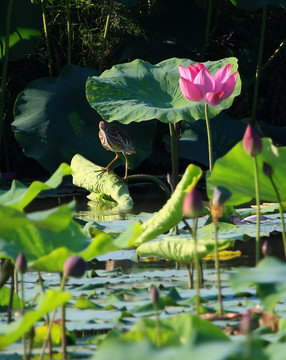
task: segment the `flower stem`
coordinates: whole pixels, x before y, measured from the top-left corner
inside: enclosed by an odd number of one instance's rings
[[[196,290],[195,303],[196,311],[197,315],[199,315],[200,307],[200,275],[199,261],[197,247],[197,238],[196,236],[198,219],[194,217],[193,222],[194,222],[192,236],[193,236],[194,246],[194,259],[196,274],[195,288]]]
[[[50,43],[49,36],[47,28],[47,25],[45,7],[44,0],[41,0],[42,16],[43,26],[45,39],[47,51],[48,63],[49,76],[51,77],[53,76],[52,67],[52,60]]]
[[[260,259],[260,247],[261,249],[260,242],[260,196],[259,185],[258,170],[257,159],[255,155],[253,158],[254,174],[255,190],[256,196],[257,216],[256,236],[256,266]]]
[[[208,45],[209,41],[210,29],[212,13],[212,6],[213,0],[208,0],[207,16],[206,25],[205,33],[204,46],[204,57],[206,52]]]
[[[172,167],[173,187],[175,189],[178,183],[178,161],[179,163],[178,157],[179,159],[178,152],[178,138],[179,140],[178,132],[176,124],[170,123],[169,126],[170,135],[171,139],[171,153]]]
[[[213,164],[212,147],[211,131],[210,124],[208,114],[208,106],[206,102],[205,104],[205,116],[207,131],[208,143],[209,161],[209,168],[210,172],[211,172],[213,168]]]
[[[99,67],[99,71],[102,72],[104,58],[104,54],[106,49],[107,36],[109,28],[110,23],[110,19],[112,8],[112,2],[110,2],[108,10],[108,12],[105,25],[103,40],[101,48],[101,53]]]
[[[267,15],[267,5],[263,5],[262,15],[262,19],[260,37],[260,41],[259,48],[257,65],[255,79],[254,89],[254,93],[252,107],[252,111],[251,122],[254,127],[256,124],[256,112],[258,96],[259,84],[263,54],[264,42],[265,38],[265,34]]]
[[[217,222],[215,218],[214,224],[214,228],[215,244],[215,266],[217,278],[218,296],[219,307],[220,315],[223,315],[223,306],[222,299],[221,286],[220,271],[219,262],[218,245],[217,226]]]
[[[43,360],[44,355],[46,346],[47,346],[48,340],[50,336],[51,331],[54,319],[56,314],[57,308],[55,308],[52,314],[49,325],[47,331],[46,337],[42,347],[41,353],[39,359],[39,360]],[[60,288],[62,291],[64,288],[64,286],[66,281],[66,277],[67,276],[63,275]]]
[[[272,176],[269,177],[269,178],[276,194],[277,199],[279,207],[279,211],[281,220],[282,230],[282,235],[284,248],[285,260],[286,258],[286,242],[285,225],[283,213],[283,210],[281,201],[281,197],[280,196],[276,185],[273,180]]]
[[[70,64],[71,64],[71,17],[70,4],[69,0],[66,0],[66,14],[67,32],[68,45],[67,50],[67,63]]]
[[[24,288],[23,273],[20,273],[20,280],[21,298],[21,312],[22,318],[24,315]],[[24,334],[22,338],[23,350],[23,360],[27,360],[26,340],[26,334]]]

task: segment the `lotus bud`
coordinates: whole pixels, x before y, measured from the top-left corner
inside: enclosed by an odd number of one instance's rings
[[[203,210],[203,205],[202,200],[200,194],[196,188],[194,186],[186,195],[184,199],[183,206],[183,211],[184,215],[188,217],[193,218],[200,216]]]
[[[262,253],[264,256],[265,257],[269,256],[271,253],[271,248],[269,242],[270,241],[265,240],[262,246]]]
[[[254,157],[258,155],[262,150],[262,141],[258,133],[253,126],[249,124],[246,129],[243,139],[243,145],[244,149],[250,156]]]
[[[243,314],[242,315],[240,322],[240,330],[241,334],[249,334],[251,328],[252,316],[252,315],[250,310],[249,310]]]
[[[263,162],[263,172],[267,177],[271,178],[273,173],[273,169],[272,166],[265,162]]]
[[[68,277],[74,277],[78,278],[82,277],[85,272],[86,268],[86,264],[84,260],[81,257],[77,256],[71,256],[66,260],[64,264],[63,269],[64,274]]]
[[[15,269],[19,272],[23,274],[27,271],[27,262],[25,257],[23,253],[21,251],[17,258],[15,264]]]
[[[150,299],[154,306],[155,307],[157,308],[158,307],[160,298],[158,289],[157,288],[155,285],[151,285],[150,290]]]

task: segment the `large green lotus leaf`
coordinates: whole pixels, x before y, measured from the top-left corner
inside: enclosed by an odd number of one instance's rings
[[[189,264],[193,263],[195,254],[195,249],[194,242],[191,238],[173,237],[169,237],[161,241],[154,241],[145,243],[140,245],[137,249],[137,255],[142,256],[149,255],[158,256],[162,258],[185,264]],[[210,253],[214,251],[215,243],[213,239],[204,240],[199,238],[197,241],[197,249],[198,257],[201,258]],[[227,239],[218,240],[219,250],[222,250],[226,248],[230,245],[230,241]]]
[[[42,19],[40,6],[28,0],[13,0],[10,29],[9,38],[9,61],[15,61],[24,58],[33,48],[39,40],[42,34]],[[0,23],[0,61],[5,56],[5,39],[8,3],[12,0],[1,0]]]
[[[205,120],[199,120],[193,123],[184,122],[182,126],[182,133],[179,142],[179,155],[181,158],[185,158],[208,166],[209,161],[207,132]],[[245,125],[240,122],[229,117],[223,113],[220,113],[217,117],[210,119],[210,124],[212,136],[212,145],[214,161],[226,154],[236,143],[242,139],[245,131]],[[170,142],[169,137],[164,140]],[[171,146],[166,146],[167,151]]]
[[[128,187],[124,180],[119,178],[112,172],[108,173],[106,172],[102,172],[102,168],[94,164],[77,153],[73,158],[71,162],[71,166],[73,179],[73,183],[78,186],[82,187],[99,196],[99,195],[107,197],[111,201],[115,202],[119,205],[128,210],[133,207],[133,201],[129,193]]]
[[[48,290],[45,294],[40,295],[38,300],[38,304],[36,308],[26,313],[20,321],[12,323],[6,327],[5,333],[0,335],[0,350],[6,347],[19,339],[26,333],[30,330],[31,327],[47,313],[53,310],[62,305],[72,298],[72,297],[69,293],[58,290]]]
[[[56,188],[62,181],[63,176],[70,175],[72,171],[68,164],[63,163],[59,167],[51,177],[44,183],[39,181],[35,181],[27,188],[26,186],[15,180],[12,183],[11,187],[9,191],[0,191],[0,205],[7,206],[15,208],[19,210],[23,210],[41,191]]]
[[[187,168],[182,178],[171,197],[167,202],[162,208],[162,209],[155,214],[148,220],[142,224],[142,234],[137,238],[136,244],[140,244],[147,241],[152,239],[168,231],[173,228],[182,220],[183,216],[183,210],[182,212],[184,198],[186,194],[190,189],[196,185],[202,174],[202,170],[198,167],[192,164],[187,167]]]
[[[247,10],[254,10],[259,8],[265,5],[270,5],[278,7],[285,5],[286,5],[286,1],[284,0],[230,0],[234,5],[240,8]]]
[[[237,205],[249,202],[255,197],[254,172],[253,165],[253,159],[244,149],[241,141],[224,156],[216,161],[212,172],[207,181],[207,190],[209,198],[212,198],[213,188],[216,186],[221,186],[227,188],[232,194],[227,203],[231,205]],[[260,190],[260,196],[261,200],[273,202],[277,201],[277,197],[269,179],[263,172],[263,162],[270,164],[273,169],[273,180],[277,187],[282,201],[286,201],[286,147],[278,147],[274,146],[271,139],[267,138],[262,138],[263,144],[262,152],[257,156]]]
[[[30,83],[23,92],[18,95],[14,108],[15,118],[12,127],[17,140],[27,156],[32,157],[50,171],[54,171],[57,166],[62,162],[70,163],[73,156],[78,153],[99,165],[106,166],[115,155],[113,152],[105,150],[102,146],[98,136],[98,124],[102,119],[96,111],[90,107],[86,99],[85,86],[88,76],[97,76],[99,72],[90,68],[80,68],[73,65],[66,65],[58,78],[41,78]],[[143,124],[132,124],[127,128],[123,124],[118,125],[128,132],[136,146],[136,154],[129,156],[129,164],[131,169],[137,166],[152,152],[152,143],[156,128],[156,120]],[[120,165],[120,160],[115,165]]]
[[[185,359],[224,360],[241,360],[244,355],[245,344],[238,341],[226,342],[227,341],[206,342],[197,346],[188,344],[176,347],[162,348],[158,348],[148,341],[134,342],[124,341],[121,339],[112,339],[103,343],[92,359],[95,360],[108,360],[115,358],[118,360],[144,360],[149,359],[164,360]],[[270,360],[264,353],[263,354],[261,349],[254,345],[252,345],[249,350],[249,359],[262,360]],[[282,360],[282,358],[277,358],[277,360]]]
[[[258,295],[261,299],[262,303],[267,310],[273,311],[275,306],[282,298],[286,296],[286,277],[285,279],[286,264],[276,258],[268,257],[259,262],[259,264],[254,268],[239,268],[236,273],[230,275],[230,285],[234,291],[239,292],[244,291],[246,287],[256,285]]]
[[[154,65],[138,59],[126,64],[115,65],[112,69],[106,71],[98,77],[93,76],[88,78],[86,88],[87,98],[91,106],[97,110],[106,121],[118,120],[120,122],[127,124],[133,122],[140,122],[146,120],[157,119],[163,122],[170,123],[174,123],[183,119],[192,122],[196,120],[205,118],[204,107],[204,103],[192,102],[186,99],[182,94],[179,87],[179,65],[183,65],[187,67],[191,64],[196,64],[195,62],[187,59],[171,58]],[[209,117],[211,118],[215,116],[225,109],[231,106],[235,96],[239,95],[241,88],[241,82],[239,76],[237,82],[234,92],[231,96],[216,107],[209,107]],[[211,61],[204,63],[209,69],[213,73],[225,65],[232,64],[232,72],[237,71],[238,66],[236,58],[226,58],[218,61]]]

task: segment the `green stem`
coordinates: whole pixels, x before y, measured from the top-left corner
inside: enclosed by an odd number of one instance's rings
[[[260,197],[259,184],[258,169],[257,160],[256,156],[253,157],[254,175],[255,187],[256,199],[257,213],[257,217],[256,244],[256,265],[257,265],[260,259],[260,247],[261,249],[260,242]]]
[[[178,183],[178,164],[179,160],[178,153],[178,132],[176,127],[175,124],[171,123],[170,122],[169,127],[171,142],[171,151],[172,169],[173,185],[174,189],[175,189]]]
[[[266,24],[267,16],[267,5],[263,5],[262,17],[261,30],[260,35],[260,39],[258,57],[256,72],[255,78],[254,93],[253,99],[252,110],[251,122],[253,126],[256,126],[256,113],[258,97],[259,84],[263,54],[264,43],[265,37]]]
[[[41,0],[42,16],[43,26],[45,38],[46,45],[47,49],[48,63],[49,76],[51,77],[53,76],[52,67],[52,60],[50,44],[48,32],[47,27],[46,15],[44,3],[44,0]]]
[[[285,228],[285,224],[284,220],[282,204],[280,195],[279,194],[278,190],[274,182],[272,177],[270,177],[270,180],[276,194],[277,199],[279,207],[279,211],[281,220],[282,230],[282,235],[284,248],[285,260],[286,258],[286,239]]]
[[[56,314],[57,308],[55,308],[52,314],[47,331],[46,337],[42,347],[41,353],[39,359],[39,360],[43,360],[44,355],[46,346],[47,346],[48,340],[50,336],[53,323],[54,319]],[[60,289],[63,290],[64,290],[64,288],[66,280],[66,276],[64,275],[62,278]]]
[[[212,0],[208,0],[207,18],[206,23],[205,35],[204,46],[204,55],[205,55],[208,45],[210,32],[210,28],[211,22],[213,2]]]
[[[157,177],[155,176],[144,174],[134,174],[136,175],[131,175],[127,177],[128,182],[142,182],[142,181],[146,182],[150,182],[155,184],[159,186],[165,193],[167,197],[171,197],[171,193],[167,185]]]
[[[159,317],[159,313],[157,305],[153,306],[155,307],[156,326],[156,333],[157,347],[160,347],[161,345],[161,331]]]
[[[206,102],[205,105],[205,116],[207,131],[208,143],[209,161],[209,169],[211,173],[213,168],[213,163],[212,146],[211,129],[208,114],[208,106]]]
[[[193,222],[194,222],[192,236],[193,236],[194,246],[194,259],[196,274],[195,288],[196,288],[195,304],[196,310],[197,315],[199,315],[200,309],[200,275],[199,277],[200,272],[199,261],[197,247],[197,239],[196,235],[197,229],[198,219],[194,217]]]
[[[67,37],[68,41],[67,56],[67,63],[70,64],[71,64],[71,25],[70,16],[71,18],[70,9],[70,5],[69,0],[66,0],[66,8],[67,26]]]
[[[107,18],[106,19],[104,34],[103,40],[101,48],[100,62],[99,67],[99,71],[102,72],[104,58],[104,54],[106,49],[107,36],[109,28],[110,23],[110,19],[112,7],[112,2],[113,4],[112,0],[109,5]]]
[[[20,273],[20,280],[21,298],[21,312],[22,318],[24,315],[24,286],[23,277],[23,273]],[[23,350],[23,360],[27,360],[26,340],[26,334],[24,334],[22,338]]]
[[[4,120],[4,102],[6,89],[7,75],[8,66],[9,52],[9,47],[10,29],[11,17],[12,13],[13,3],[14,0],[10,0],[8,4],[8,6],[6,18],[6,30],[5,35],[4,56],[2,72],[2,75],[0,93],[0,144],[1,142],[2,136],[2,132]]]
[[[39,271],[36,273],[38,274],[38,278],[42,293],[44,294],[45,292],[44,283],[43,285],[43,280]],[[50,359],[52,359],[52,344],[51,337],[49,334],[48,341],[49,358]],[[48,327],[50,321],[48,312],[46,315],[46,326]]]
[[[223,315],[223,305],[222,301],[221,284],[220,274],[219,259],[218,245],[217,226],[217,222],[214,222],[214,226],[215,244],[215,266],[217,278],[218,294],[219,309],[220,315]]]

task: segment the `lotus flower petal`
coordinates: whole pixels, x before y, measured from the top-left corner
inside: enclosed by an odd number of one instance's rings
[[[236,84],[238,73],[236,72],[228,78],[226,82],[224,84],[221,90],[224,92],[222,99],[223,100],[227,99],[233,92]]]
[[[211,106],[215,106],[219,104],[223,100],[224,92],[222,91],[218,92],[210,92],[206,93],[204,97],[204,101],[209,105]]]
[[[189,81],[182,77],[180,77],[179,82],[180,88],[184,97],[192,101],[199,102],[203,100],[203,95],[199,86],[190,81]]]
[[[230,76],[231,70],[231,64],[227,65],[218,70],[213,77],[215,82],[215,89],[216,91],[220,91],[221,90],[223,86],[227,81]]]

